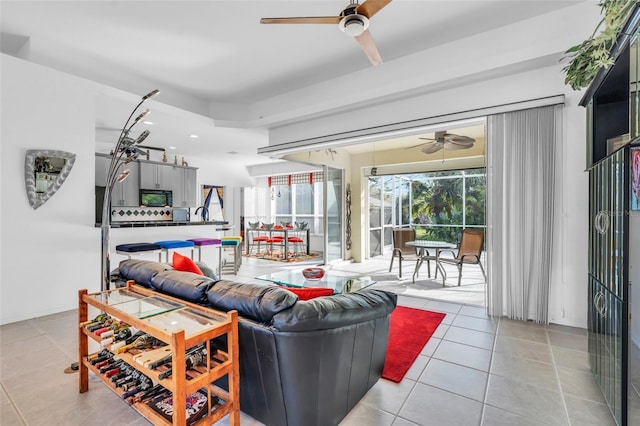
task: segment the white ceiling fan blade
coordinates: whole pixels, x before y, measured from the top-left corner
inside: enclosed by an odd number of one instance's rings
[[[427,154],[431,154],[436,152],[440,150],[444,147],[444,144],[439,142],[435,142],[431,144],[428,144],[420,150],[424,153]]]
[[[460,150],[472,148],[473,144],[464,144],[454,143],[447,141],[443,144],[445,149],[450,150]]]
[[[367,29],[361,35],[354,37],[360,46],[371,62],[374,66],[382,64],[382,59],[380,55],[368,29]]]
[[[446,141],[448,141],[456,143],[474,143],[475,141],[476,140],[470,137],[452,134],[446,134],[444,137]]]

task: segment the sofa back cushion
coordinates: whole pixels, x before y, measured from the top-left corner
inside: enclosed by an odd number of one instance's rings
[[[208,302],[212,308],[225,311],[233,310],[237,310],[239,315],[263,323],[269,323],[275,314],[296,304],[298,297],[292,293],[272,285],[262,284],[254,284],[230,282],[222,280],[218,282],[207,292]]]
[[[214,285],[216,281],[208,277],[190,272],[185,272],[174,270],[168,270],[157,273],[152,279],[151,284],[152,288],[169,295],[175,297],[194,303],[206,303],[207,299],[207,291]]]
[[[152,280],[154,276],[160,272],[173,269],[170,265],[153,261],[137,259],[127,259],[120,262],[118,270],[121,276],[126,280],[132,280],[141,285],[148,287],[152,287]]]
[[[390,314],[396,306],[397,296],[392,293],[374,289],[366,289],[351,293],[321,297],[306,301],[300,301],[291,307],[274,315],[272,324],[277,330],[291,332],[333,329],[367,321]]]

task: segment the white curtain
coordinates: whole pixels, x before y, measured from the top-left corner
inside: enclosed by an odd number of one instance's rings
[[[555,161],[561,136],[561,106],[554,105],[489,116],[487,127],[487,172],[488,178],[487,215],[488,285],[487,290],[489,314],[520,320],[533,320],[540,323],[548,323],[549,291],[551,274],[555,181]]]

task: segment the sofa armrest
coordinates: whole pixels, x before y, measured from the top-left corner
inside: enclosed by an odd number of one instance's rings
[[[308,301],[299,301],[291,307],[278,313],[273,316],[272,324],[277,330],[291,332],[332,329],[367,321],[391,314],[397,303],[397,295],[382,290],[366,289],[357,292],[316,298]]]

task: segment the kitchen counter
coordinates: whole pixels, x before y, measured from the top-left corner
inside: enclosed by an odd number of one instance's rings
[[[228,222],[224,221],[188,221],[182,222],[160,221],[132,221],[128,222],[112,222],[110,226],[112,229],[119,228],[134,228],[157,227],[191,226],[201,226],[205,225],[210,226],[218,226],[217,230],[223,231],[232,229],[232,226],[228,226]],[[97,223],[95,227],[101,227],[101,224]]]

